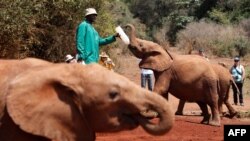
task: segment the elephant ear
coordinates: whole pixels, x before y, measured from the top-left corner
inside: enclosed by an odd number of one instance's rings
[[[63,77],[59,75],[64,72],[60,70],[56,70],[52,68],[44,68],[37,70],[30,70],[23,73],[17,77],[11,85],[7,97],[7,110],[10,116],[17,125],[25,132],[44,137],[52,140],[65,141],[75,141],[90,140],[94,140],[94,134],[89,127],[81,109],[79,98],[76,93],[83,93],[83,89],[79,88],[72,83],[67,83],[67,81],[70,81],[69,77]]]
[[[148,47],[146,47],[144,52],[146,52],[145,55],[142,59],[140,63],[139,62],[139,66],[140,68],[144,68],[151,69],[157,71],[163,71],[169,69],[173,61],[173,59],[170,53],[165,51],[160,45],[156,44],[155,44]]]

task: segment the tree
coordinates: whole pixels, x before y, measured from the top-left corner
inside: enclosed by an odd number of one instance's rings
[[[109,17],[107,13],[108,9],[105,9],[105,6],[109,0],[56,0],[41,0],[43,1],[35,0],[0,0],[0,11],[1,9],[0,18],[0,35],[1,39],[0,44],[0,58],[14,58],[35,57],[57,62],[62,60],[67,53],[75,54],[75,31],[78,23],[82,21],[84,17],[84,10],[88,7],[95,7],[99,13],[98,19],[102,21],[105,16],[105,24],[100,25],[96,25],[99,30],[101,34],[107,31],[110,32],[112,21]]]

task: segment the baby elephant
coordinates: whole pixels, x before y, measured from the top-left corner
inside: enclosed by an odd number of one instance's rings
[[[174,115],[167,101],[159,95],[142,88],[124,77],[108,70],[96,64],[88,65],[84,66],[79,64],[55,64],[44,66],[31,68],[19,74],[11,82],[6,92],[6,96],[2,97],[6,101],[3,118],[1,118],[0,133],[0,140],[3,141],[77,141],[95,141],[95,132],[115,132],[123,130],[130,130],[135,128],[140,125],[149,133],[153,135],[162,135],[169,131],[173,125],[174,119]],[[152,110],[159,113],[159,122],[155,123],[151,122],[140,113],[147,110]]]
[[[9,87],[9,83],[19,74],[22,72],[34,67],[41,66],[46,66],[52,64],[52,63],[40,59],[32,58],[27,58],[18,60],[14,59],[0,59],[0,127],[1,125],[1,117],[2,117],[4,112],[3,112],[5,105],[5,98],[4,98],[7,92],[7,88]]]

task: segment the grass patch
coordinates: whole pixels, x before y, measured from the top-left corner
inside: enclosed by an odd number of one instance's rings
[[[236,117],[239,118],[250,118],[250,111],[244,111],[246,112],[239,111]]]

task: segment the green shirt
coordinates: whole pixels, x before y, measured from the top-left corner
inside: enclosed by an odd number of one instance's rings
[[[78,26],[76,33],[76,42],[78,57],[77,59],[80,60],[84,60],[86,64],[94,63],[98,63],[99,59],[99,46],[101,45],[105,45],[113,42],[116,40],[115,36],[110,36],[106,38],[101,38],[98,33],[94,28],[89,22],[85,20]]]

